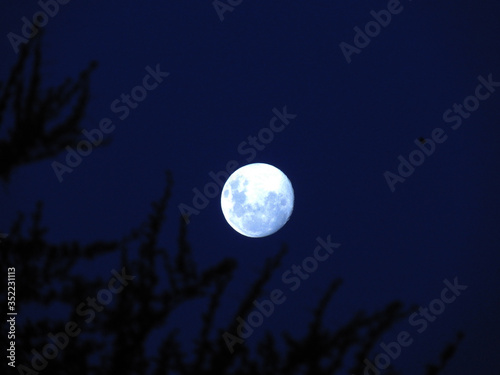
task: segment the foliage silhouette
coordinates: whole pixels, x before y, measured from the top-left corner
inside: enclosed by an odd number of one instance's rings
[[[36,206],[28,229],[23,213],[15,219],[6,238],[0,244],[0,260],[5,267],[16,266],[16,308],[26,320],[18,323],[16,334],[16,362],[18,374],[34,374],[44,371],[51,374],[197,374],[271,375],[288,374],[363,374],[365,358],[371,358],[375,346],[383,335],[399,320],[409,315],[413,309],[396,301],[373,313],[359,312],[341,327],[326,327],[323,323],[327,307],[341,284],[339,279],[333,279],[313,312],[306,336],[297,338],[287,331],[282,336],[286,349],[279,350],[276,335],[269,331],[256,347],[256,355],[252,355],[247,343],[237,343],[232,354],[224,338],[224,332],[234,333],[237,327],[237,317],[246,317],[253,309],[253,301],[261,296],[266,283],[278,268],[287,250],[285,246],[266,262],[262,271],[236,307],[234,317],[223,327],[215,327],[215,318],[226,288],[233,277],[237,264],[234,259],[223,259],[213,266],[201,268],[194,260],[189,241],[186,221],[180,216],[176,252],[164,247],[159,242],[173,186],[173,177],[167,171],[165,189],[158,201],[153,202],[151,212],[145,221],[121,239],[110,241],[51,243],[46,239],[48,229],[42,225],[42,202]],[[10,100],[15,120],[8,139],[0,141],[0,175],[6,182],[15,168],[58,154],[68,145],[77,142],[89,95],[89,79],[95,64],[82,71],[77,82],[68,81],[41,96],[39,91],[41,55],[40,40],[36,39],[23,49],[0,97],[0,122]],[[108,284],[109,279],[101,277],[84,277],[74,273],[74,268],[84,260],[98,262],[104,255],[117,254],[121,269],[136,277],[114,296],[112,303],[95,312],[94,318],[80,313],[78,306]],[[200,299],[207,300],[207,309],[201,313],[201,328],[191,356],[181,350],[179,329],[173,327],[151,355],[146,343],[152,332],[168,328],[172,313],[187,302]],[[50,342],[49,333],[64,332],[69,321],[76,322],[81,331],[76,337],[70,337],[56,358],[43,360],[32,352],[44,353],[43,348]],[[463,335],[459,333],[456,341],[444,348],[438,365],[427,365],[427,375],[437,375],[452,357]],[[76,100],[70,115],[52,128],[47,127],[70,105],[71,100]],[[35,56],[31,76],[26,84],[22,73],[31,53]],[[0,303],[7,304],[6,289],[1,289]],[[399,374],[391,366],[385,374]],[[1,336],[7,346],[6,335]]]
[[[41,94],[41,38],[38,36],[20,48],[19,57],[6,83],[0,83],[0,130],[3,123],[4,115],[10,104],[12,108],[14,126],[8,129],[8,138],[0,140],[0,176],[4,181],[8,181],[13,169],[22,165],[58,155],[67,146],[75,146],[81,135],[79,125],[84,116],[89,97],[90,74],[97,66],[96,62],[91,62],[87,69],[83,70],[76,81],[68,79],[57,87],[50,87],[45,93]],[[74,104],[69,114],[63,119],[62,113],[70,104]],[[28,77],[24,75],[25,70],[29,71]],[[32,56],[31,71],[29,65]]]

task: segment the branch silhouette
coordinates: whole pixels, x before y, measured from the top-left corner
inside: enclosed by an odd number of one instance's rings
[[[40,32],[33,40],[21,47],[18,60],[14,66],[6,83],[0,83],[0,130],[2,126],[6,111],[11,107],[13,114],[13,125],[7,129],[7,139],[0,139],[0,176],[4,181],[8,181],[14,169],[23,165],[56,156],[68,146],[74,146],[81,137],[81,130],[79,125],[85,114],[85,110],[90,96],[90,75],[97,66],[97,62],[91,62],[87,68],[80,73],[79,77],[75,80],[67,78],[61,85],[49,88],[42,94],[41,85],[41,69],[42,60]],[[69,113],[65,118],[62,114],[72,105]]]

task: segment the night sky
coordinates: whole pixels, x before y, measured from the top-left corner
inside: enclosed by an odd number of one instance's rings
[[[63,4],[48,21],[43,39],[43,87],[60,84],[66,77],[75,77],[95,59],[99,65],[91,77],[91,97],[82,128],[89,132],[104,125],[110,145],[94,148],[73,170],[58,177],[53,168],[55,162],[65,164],[67,153],[17,169],[0,194],[0,232],[6,232],[18,212],[32,213],[38,200],[44,200],[44,225],[50,229],[46,238],[52,242],[116,240],[147,219],[151,202],[159,198],[165,186],[165,170],[171,170],[175,183],[162,239],[166,247],[175,248],[181,209],[185,205],[197,210],[189,216],[188,237],[199,265],[212,265],[226,257],[235,257],[239,265],[218,320],[233,316],[237,303],[260,273],[267,258],[276,254],[284,242],[290,249],[266,290],[281,289],[287,298],[247,341],[252,347],[268,329],[304,334],[313,309],[331,281],[339,276],[345,281],[329,306],[326,325],[335,329],[359,310],[376,311],[396,299],[428,309],[432,300],[441,299],[446,280],[465,286],[451,303],[419,332],[423,325],[406,317],[384,336],[385,342],[394,341],[400,331],[410,332],[413,341],[392,364],[406,374],[422,374],[424,363],[437,361],[441,350],[461,329],[466,336],[444,374],[496,374],[500,331],[500,244],[499,165],[500,67],[499,62],[500,2],[491,0],[371,2],[281,1],[261,3],[243,1],[222,13],[211,2],[135,1],[89,1]],[[289,221],[279,232],[264,238],[247,238],[234,231],[223,218],[219,192],[202,210],[194,207],[195,188],[202,192],[214,175],[224,176],[227,167],[258,162],[272,164],[288,175],[295,192],[295,208]],[[1,51],[0,80],[5,81],[18,56],[8,34],[22,35],[23,16],[30,20],[41,6],[34,1],[3,3],[0,18]],[[313,254],[318,237],[341,245],[293,292],[281,275]],[[198,308],[175,313],[187,346],[197,333],[186,326],[200,326]],[[103,257],[97,264],[82,264],[79,273],[106,275],[120,264],[116,257]],[[248,137],[258,137],[278,113],[288,113],[281,131],[252,147]],[[387,25],[381,27],[372,21],[377,17]]]

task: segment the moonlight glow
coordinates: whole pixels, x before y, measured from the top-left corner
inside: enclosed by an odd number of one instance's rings
[[[241,234],[250,237],[264,237],[274,233],[284,226],[292,213],[294,202],[294,193],[291,183],[284,173],[277,168],[268,164],[255,163],[239,168],[229,177],[223,188],[221,196],[221,207],[225,218],[231,227]]]

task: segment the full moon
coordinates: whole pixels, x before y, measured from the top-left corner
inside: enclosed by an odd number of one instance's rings
[[[282,228],[289,219],[293,210],[294,200],[294,192],[290,181],[282,171],[272,165],[261,163],[254,163],[242,167],[235,171],[228,179],[223,188],[221,196],[221,208],[226,220],[232,228],[244,236],[256,238],[270,235]]]

